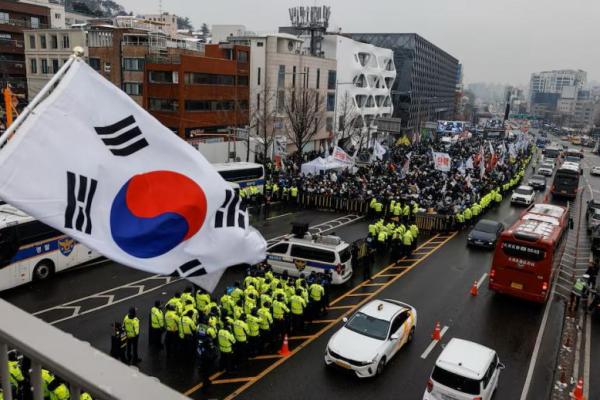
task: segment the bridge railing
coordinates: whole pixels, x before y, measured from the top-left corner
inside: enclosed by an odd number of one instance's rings
[[[72,399],[78,400],[82,391],[87,391],[96,399],[108,400],[185,399],[188,398],[161,383],[156,379],[143,374],[136,369],[128,366],[93,348],[89,343],[81,341],[0,299],[0,316],[2,316],[0,326],[0,377],[4,400],[13,400],[8,367],[8,352],[14,350],[31,360],[30,379],[31,388],[24,388],[32,391],[34,400],[43,400],[43,390],[41,372],[42,368],[49,370],[69,385]]]

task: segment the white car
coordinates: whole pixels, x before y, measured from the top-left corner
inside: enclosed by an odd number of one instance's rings
[[[453,338],[448,343],[436,361],[435,365],[422,400],[472,400],[476,399],[485,400],[491,400],[498,386],[500,371],[506,367],[499,361],[497,353],[491,349],[476,343],[461,339]]]
[[[344,318],[344,326],[333,335],[328,343],[324,359],[327,366],[335,366],[352,371],[360,378],[372,377],[382,373],[386,365],[402,346],[412,341],[417,323],[417,313],[414,307],[399,301],[389,299],[381,300],[377,299],[366,304],[348,319]]]
[[[529,205],[533,203],[535,199],[535,191],[533,187],[525,185],[521,185],[515,189],[512,194],[511,199],[511,204]]]
[[[597,176],[599,176],[600,174],[600,166],[594,166],[596,167],[592,167],[592,169],[590,171],[590,175]]]
[[[545,176],[552,176],[553,174],[553,167],[550,165],[546,164],[542,164],[537,170],[538,174]]]

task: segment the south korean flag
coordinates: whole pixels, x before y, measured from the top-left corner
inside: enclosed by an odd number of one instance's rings
[[[0,198],[117,262],[152,273],[185,277],[209,290],[213,290],[226,267],[239,264],[254,264],[265,259],[266,241],[249,223],[247,211],[237,195],[200,153],[163,126],[123,92],[99,75],[81,59],[75,59],[57,85],[33,110],[18,127],[14,135],[0,151]]]

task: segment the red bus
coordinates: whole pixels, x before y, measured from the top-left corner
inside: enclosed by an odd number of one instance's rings
[[[502,233],[496,246],[489,277],[489,289],[505,294],[541,303],[546,302],[552,284],[552,280],[559,264],[564,250],[566,235],[569,224],[569,213],[567,208],[548,204],[535,204],[523,213],[518,221]]]

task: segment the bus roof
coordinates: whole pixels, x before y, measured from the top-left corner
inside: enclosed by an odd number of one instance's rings
[[[563,171],[564,172],[576,173],[579,174],[580,169],[578,164],[577,163],[569,162],[564,162],[561,166],[557,171],[559,172]]]
[[[8,204],[0,205],[0,229],[7,227],[7,226],[16,225],[34,220],[34,218],[28,215],[22,211]]]
[[[563,219],[567,212],[567,208],[548,204],[535,204],[532,208],[525,213],[510,229],[510,233],[517,239],[528,241],[536,241],[540,239],[552,240],[553,241],[558,239],[558,236],[562,230]]]
[[[227,163],[213,163],[214,168],[218,170],[218,171],[231,170],[239,169],[254,168],[262,167],[262,165],[261,164],[246,162],[231,162]]]

